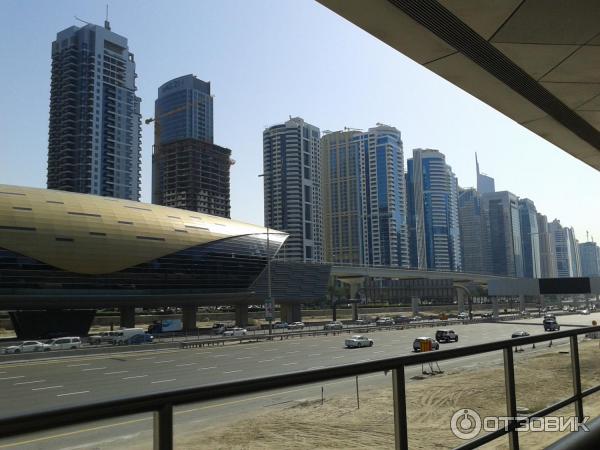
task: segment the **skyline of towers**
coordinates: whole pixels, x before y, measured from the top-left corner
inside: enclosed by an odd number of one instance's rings
[[[52,42],[52,59],[49,128],[47,185],[48,189],[54,189],[127,199],[139,201],[141,186],[141,131],[140,98],[136,96],[136,79],[134,55],[129,50],[126,38],[111,31],[109,22],[105,21],[104,27],[88,24],[82,27],[71,26],[57,33],[56,40]]]

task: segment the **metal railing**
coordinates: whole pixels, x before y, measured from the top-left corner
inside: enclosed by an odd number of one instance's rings
[[[583,399],[600,390],[600,384],[582,392],[578,345],[578,337],[583,334],[600,332],[600,326],[596,326],[500,341],[440,351],[420,353],[373,361],[243,380],[131,397],[79,406],[49,409],[0,419],[0,439],[65,426],[135,414],[154,412],[154,450],[173,450],[173,408],[179,405],[250,394],[276,389],[368,374],[376,372],[392,372],[394,414],[395,448],[401,450],[408,449],[407,411],[405,390],[406,384],[405,367],[498,351],[503,351],[503,358],[507,416],[513,417],[507,426],[470,441],[458,448],[463,449],[472,449],[508,434],[511,449],[519,449],[518,430],[526,421],[546,416],[570,404],[575,405],[575,416],[580,423],[584,421]],[[526,416],[517,417],[513,351],[514,347],[554,340],[569,338],[573,384],[573,395],[559,402]]]

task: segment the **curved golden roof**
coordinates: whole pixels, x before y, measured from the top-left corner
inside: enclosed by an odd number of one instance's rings
[[[45,189],[13,186],[0,184],[0,247],[68,271],[85,274],[106,274],[140,264],[191,247],[234,236],[254,234],[266,234],[266,228],[224,218],[178,209],[120,199]],[[270,231],[270,237],[274,245],[280,246],[287,237],[285,233]]]

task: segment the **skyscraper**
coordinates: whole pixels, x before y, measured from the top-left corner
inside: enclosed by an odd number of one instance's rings
[[[170,80],[158,88],[158,97],[155,103],[155,119],[158,126],[157,132],[160,136],[159,145],[183,139],[196,139],[207,142],[213,143],[213,99],[211,95],[210,83],[198,79],[193,73]]]
[[[218,216],[230,217],[230,180],[231,150],[213,144],[213,101],[210,91],[210,83],[199,80],[195,75],[186,75],[174,79],[162,85],[158,90],[158,97],[155,103],[155,142],[152,158],[152,202],[156,204],[195,211]]]
[[[539,213],[536,213],[537,218],[539,238],[540,254],[540,269],[542,278],[558,278],[556,262],[556,247],[553,234],[549,230],[549,225],[546,216]]]
[[[595,242],[586,242],[579,244],[579,248],[581,261],[581,276],[588,277],[596,277],[600,276],[600,249]]]
[[[480,273],[484,272],[485,252],[487,242],[483,217],[481,211],[481,197],[477,190],[473,188],[459,189],[458,204],[461,251],[464,271],[472,273]]]
[[[549,231],[554,237],[557,272],[557,277],[578,277],[580,273],[579,250],[574,234],[573,228],[563,227],[557,218],[553,222],[549,223]]]
[[[327,257],[336,262],[351,262],[357,264],[371,264],[407,267],[409,263],[406,222],[406,201],[403,152],[401,134],[395,127],[379,124],[366,132],[352,131],[329,133],[322,138],[322,148],[326,249]]]
[[[537,212],[534,202],[528,199],[519,199],[518,204],[520,219],[520,225],[522,249],[523,261],[523,276],[527,278],[541,278],[540,246],[538,225],[537,220]]]
[[[49,139],[47,184],[48,188],[135,200],[140,198],[141,134],[140,99],[136,96],[134,55],[129,52],[127,39],[111,31],[107,20],[104,27],[91,24],[80,27],[72,26],[58,33],[56,39],[52,44],[52,70],[50,100]]]
[[[263,133],[264,208],[265,225],[291,234],[279,253],[279,257],[294,261],[319,262],[323,260],[323,230],[321,188],[320,129],[307,123],[302,119],[297,117],[280,124],[269,127]]]
[[[486,256],[486,270],[493,274],[498,275],[522,277],[523,273],[522,246],[521,241],[520,220],[518,204],[518,198],[513,194],[507,191],[482,194],[481,202],[489,238],[489,250]]]
[[[457,271],[462,269],[458,208],[458,188],[456,178],[450,166],[446,164],[444,155],[437,150],[429,149],[413,149],[413,157],[407,161],[407,178],[411,185],[408,189],[410,198],[409,203],[413,209],[409,210],[409,215],[415,216],[408,221],[411,225],[410,247],[416,249],[416,267],[423,269],[436,269]],[[414,222],[414,232],[411,231]]]
[[[477,190],[480,194],[489,193],[495,192],[495,182],[493,178],[487,175],[480,172],[479,165],[476,152],[475,154],[476,164],[477,186]]]

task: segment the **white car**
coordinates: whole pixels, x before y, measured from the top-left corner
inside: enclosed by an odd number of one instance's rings
[[[382,317],[384,318],[381,318],[376,321],[376,325],[381,326],[388,326],[393,325],[395,324],[393,319],[386,317]]]
[[[247,330],[242,328],[236,327],[235,328],[227,330],[222,334],[225,336],[244,336],[247,334]]]
[[[45,342],[43,349],[44,351],[57,350],[76,349],[81,347],[81,339],[78,337],[65,337],[61,338],[56,338]]]
[[[348,348],[373,347],[373,340],[361,335],[355,335],[350,338],[345,340],[345,346]]]
[[[468,313],[464,312],[462,312],[458,314],[457,318],[460,320],[468,320],[469,318],[469,317]]]
[[[343,323],[339,321],[334,321],[324,325],[324,330],[339,330],[343,329]]]
[[[43,351],[44,345],[42,342],[36,341],[25,341],[18,345],[11,346],[4,348],[4,354],[15,353],[23,353],[32,352]]]
[[[294,322],[288,325],[288,329],[292,330],[293,329],[303,329],[305,325],[303,322]]]

